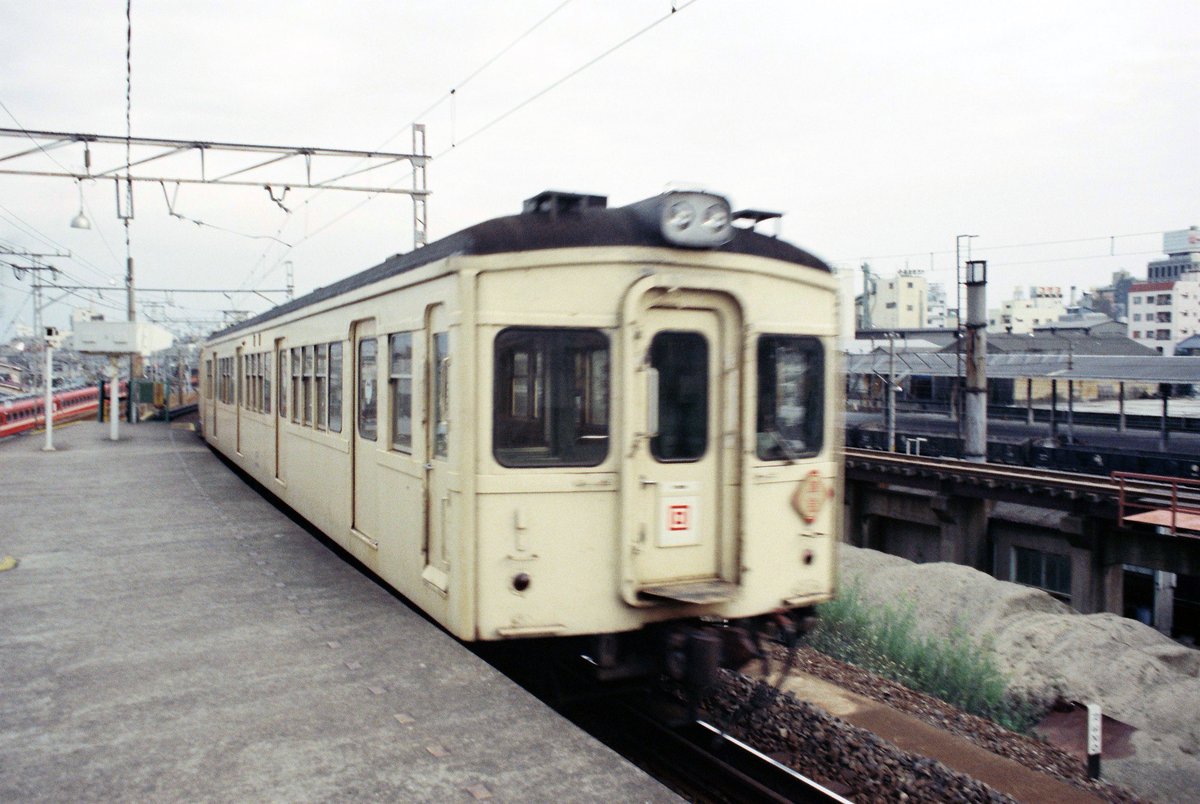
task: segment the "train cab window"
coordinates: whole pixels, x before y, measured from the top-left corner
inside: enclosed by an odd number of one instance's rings
[[[303,402],[303,424],[311,426],[313,422],[313,396],[312,392],[314,361],[314,348],[306,345],[303,349],[302,384]]]
[[[405,452],[412,452],[412,332],[392,334],[389,339],[390,364],[389,369],[389,378],[391,402],[391,420],[392,424],[391,443],[393,449]]]
[[[493,450],[497,461],[504,466],[596,466],[608,455],[609,349],[607,338],[596,330],[514,329],[503,330],[496,338],[494,352],[493,429]]]
[[[376,383],[377,341],[373,337],[359,341],[358,358],[358,429],[360,438],[374,441],[377,437],[377,412]]]
[[[343,404],[342,381],[342,342],[329,343],[329,376],[328,427],[330,431],[340,433],[342,429],[342,408]]]
[[[212,358],[205,358],[205,396],[209,399],[213,399],[214,395],[213,380],[214,382],[213,367],[213,363]]]
[[[291,420],[295,423],[300,423],[301,406],[302,402],[301,389],[302,350],[294,347],[291,351],[291,364],[292,382],[291,391],[292,397],[291,401],[292,413]]]
[[[758,346],[758,392],[756,450],[758,458],[765,460],[791,460],[817,454],[823,446],[824,416],[824,354],[820,343],[816,338],[795,336],[762,336]]]
[[[658,433],[650,439],[651,455],[660,462],[695,461],[704,456],[707,446],[708,404],[708,343],[700,333],[690,332],[664,331],[656,334],[650,348],[650,365],[658,371],[659,423]]]
[[[327,429],[328,421],[327,375],[328,371],[328,347],[325,343],[315,346],[315,372],[314,376],[316,413],[315,418],[315,428],[322,430]]]

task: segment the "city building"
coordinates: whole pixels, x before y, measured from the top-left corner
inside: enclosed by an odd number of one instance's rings
[[[1053,286],[1030,286],[1027,299],[1022,289],[1018,289],[1013,299],[1003,302],[1002,307],[988,310],[988,333],[1031,334],[1036,327],[1056,321],[1067,312],[1061,287]]]
[[[886,330],[901,329],[919,329],[927,326],[928,284],[922,272],[917,270],[902,270],[895,276],[887,279],[876,277],[868,273],[866,291],[860,299],[858,320],[860,329]]]
[[[942,282],[928,282],[925,326],[929,328],[954,328],[957,323],[957,316],[954,311],[948,308],[946,288]]]
[[[1148,262],[1146,279],[1150,282],[1176,280],[1187,274],[1200,272],[1200,227],[1193,226],[1188,229],[1165,232],[1163,236],[1163,251],[1168,255],[1167,259]]]
[[[1200,332],[1200,270],[1182,273],[1177,280],[1134,283],[1130,288],[1128,325],[1130,338],[1140,344],[1153,348],[1160,354],[1173,355],[1176,344]]]

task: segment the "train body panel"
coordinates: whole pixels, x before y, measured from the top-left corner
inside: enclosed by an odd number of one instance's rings
[[[459,638],[475,640],[619,634],[670,621],[732,621],[814,604],[831,595],[840,510],[840,446],[835,420],[842,385],[836,380],[836,282],[820,262],[760,236],[747,247],[741,234],[737,249],[676,248],[663,243],[585,242],[558,247],[432,250],[426,261],[401,270],[371,269],[307,300],[214,336],[205,347],[202,416],[208,441]],[[499,221],[505,238],[524,224],[520,216]]]

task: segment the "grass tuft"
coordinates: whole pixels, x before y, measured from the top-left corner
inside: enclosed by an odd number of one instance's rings
[[[910,600],[897,607],[871,608],[862,598],[857,583],[840,589],[838,598],[819,607],[818,626],[809,636],[808,643],[817,650],[895,681],[917,691],[932,695],[969,713],[985,717],[1013,731],[1027,734],[1040,719],[1042,712],[1040,705],[1009,692],[1010,680],[997,667],[990,644],[975,641],[960,627],[946,639],[922,635],[918,630],[915,606]]]

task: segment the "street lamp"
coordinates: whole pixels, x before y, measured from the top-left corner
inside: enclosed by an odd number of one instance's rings
[[[91,223],[85,213],[84,208],[82,190],[82,182],[77,180],[77,185],[79,190],[80,208],[80,212],[70,221],[70,227],[78,229],[91,229]]]

